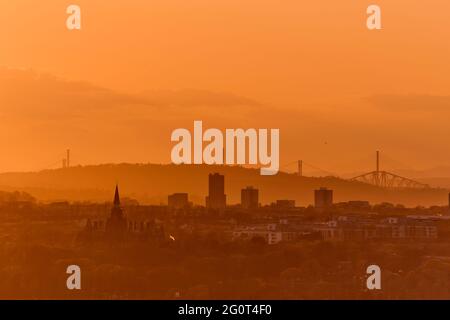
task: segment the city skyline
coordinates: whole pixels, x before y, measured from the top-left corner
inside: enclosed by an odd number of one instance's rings
[[[437,188],[420,185],[412,187],[400,184],[390,186],[390,181],[385,185],[374,185],[370,180],[366,182],[329,176],[321,177],[310,177],[293,173],[288,174],[282,172],[268,179],[260,175],[258,169],[250,169],[239,166],[213,165],[192,165],[110,164],[94,166],[74,166],[39,172],[0,174],[0,183],[4,190],[23,191],[31,194],[41,201],[47,202],[63,200],[79,202],[84,201],[104,202],[109,199],[108,190],[111,184],[121,183],[128,197],[145,204],[167,203],[167,195],[175,195],[174,203],[185,203],[183,193],[189,193],[189,200],[195,204],[205,204],[205,198],[208,194],[208,175],[218,173],[225,176],[227,181],[221,189],[225,191],[227,203],[238,203],[242,198],[241,190],[248,186],[252,186],[260,191],[258,197],[261,204],[269,204],[281,199],[291,199],[296,201],[298,205],[307,206],[314,203],[312,191],[324,187],[335,190],[334,199],[339,202],[353,200],[369,201],[373,203],[389,202],[409,206],[424,206],[443,205],[447,203],[448,188]],[[164,181],[164,183],[153,183],[156,181]]]
[[[119,186],[112,184],[109,191],[110,201],[106,203],[71,203],[67,202],[39,203],[25,194],[0,192],[0,227],[5,240],[1,243],[4,248],[14,247],[20,254],[0,260],[4,282],[0,288],[0,297],[14,299],[32,298],[37,299],[163,299],[167,300],[196,299],[374,299],[448,298],[448,284],[445,280],[449,261],[445,243],[449,241],[450,207],[411,208],[385,203],[372,205],[365,201],[353,201],[334,203],[329,189],[316,189],[316,206],[298,207],[293,200],[282,199],[271,205],[248,208],[233,205],[215,208],[186,205],[187,198],[179,192],[173,201],[183,206],[142,205],[119,196]],[[221,175],[204,176],[211,184],[212,195],[218,196],[220,203],[226,181]],[[365,280],[370,278],[369,268],[376,268],[383,280],[374,287],[365,285]],[[65,268],[69,274],[78,271],[78,279],[68,275],[66,288]],[[27,282],[25,287],[15,280],[20,275]],[[32,226],[24,233],[23,218]],[[15,267],[4,269],[13,261]],[[257,190],[246,186],[245,191]],[[271,290],[262,290],[270,285]],[[425,290],[432,287],[438,290]]]

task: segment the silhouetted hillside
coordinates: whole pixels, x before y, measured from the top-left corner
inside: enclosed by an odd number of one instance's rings
[[[225,187],[229,204],[240,202],[240,189],[250,185],[260,189],[260,201],[264,204],[272,202],[278,199],[295,199],[298,205],[305,206],[313,203],[313,190],[322,186],[334,189],[335,202],[353,200],[367,200],[373,203],[388,202],[404,204],[408,206],[425,205],[443,205],[447,203],[447,191],[443,189],[409,190],[388,190],[357,182],[352,182],[332,177],[315,178],[311,177],[299,177],[293,174],[281,173],[275,176],[261,176],[258,169],[250,169],[237,166],[175,165],[133,164],[107,164],[94,166],[81,166],[64,169],[50,170],[26,173],[6,173],[0,174],[0,190],[17,190],[29,192],[39,199],[45,201],[65,200],[76,201],[111,201],[115,183],[119,183],[123,195],[136,199],[142,203],[150,203],[157,204],[166,202],[168,194],[176,192],[188,192],[191,201],[203,204],[207,192],[208,174],[212,172],[218,172],[225,175]]]

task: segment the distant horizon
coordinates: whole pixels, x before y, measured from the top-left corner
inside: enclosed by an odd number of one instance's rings
[[[170,162],[159,162],[161,163],[153,162],[122,162],[117,162],[87,163],[78,163],[70,165],[70,168],[79,167],[90,167],[110,165],[168,165],[201,166],[206,166],[206,164],[174,164]],[[329,172],[319,170],[313,171],[303,171],[303,176],[308,177],[335,177],[345,180],[366,172],[374,171],[374,168],[368,168],[366,171],[362,170],[351,172]],[[391,171],[395,173],[400,172],[409,172],[426,173],[424,172],[440,169],[449,170],[448,175],[430,175],[423,178],[450,178],[450,165],[447,166],[443,165],[438,165],[440,166],[429,167],[421,169],[412,169],[408,170],[397,168],[399,169],[389,169],[383,171]],[[0,174],[25,173],[37,173],[50,170],[68,169],[61,166],[32,170],[1,171]],[[240,167],[250,169],[259,170],[261,166],[243,165],[216,164],[213,166]],[[281,167],[278,174],[282,173],[287,174],[296,174],[297,172],[295,169],[285,170]]]

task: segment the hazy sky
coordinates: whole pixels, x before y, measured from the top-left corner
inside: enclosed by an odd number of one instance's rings
[[[170,162],[170,131],[180,127],[192,128],[193,119],[203,120],[205,126],[222,128],[247,127],[281,128],[281,164],[300,159],[332,171],[361,170],[372,166],[370,155],[378,148],[407,167],[420,168],[450,164],[450,128],[448,121],[450,114],[450,21],[448,17],[450,2],[446,0],[337,1],[333,0],[304,1],[294,0],[129,0],[125,1],[81,0],[72,1],[52,0],[0,0],[0,147],[3,151],[0,160],[0,171],[42,169],[56,166],[67,146],[72,149],[74,162],[82,164],[106,162]],[[369,31],[366,27],[366,7],[373,2],[381,6],[383,31]],[[68,4],[78,4],[82,11],[82,31],[70,31],[65,28]]]

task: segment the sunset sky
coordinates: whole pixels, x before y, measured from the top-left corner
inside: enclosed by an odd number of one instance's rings
[[[170,162],[170,134],[174,129],[185,127],[192,130],[193,120],[203,120],[204,127],[231,128],[281,128],[281,165],[299,159],[338,173],[372,169],[371,155],[378,149],[396,161],[388,163],[392,168],[399,167],[421,169],[450,164],[450,25],[448,0],[305,1],[293,0],[126,0],[105,1],[101,0],[0,0],[0,160],[0,171],[37,170],[58,167],[66,148],[71,147],[74,164],[92,164],[110,162]],[[369,31],[366,27],[366,8],[374,2],[382,8],[382,30]],[[82,9],[82,31],[66,30],[66,7],[77,3]]]

